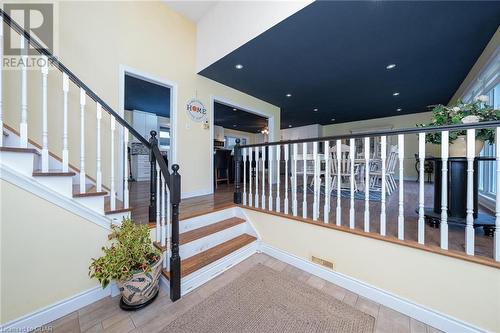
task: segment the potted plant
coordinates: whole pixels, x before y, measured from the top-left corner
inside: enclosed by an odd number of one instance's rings
[[[417,124],[418,127],[443,126],[446,125],[473,123],[484,121],[500,120],[500,110],[494,108],[488,105],[488,96],[480,95],[473,102],[465,103],[460,100],[453,106],[435,105],[432,110],[432,119],[430,123],[426,124]],[[462,157],[466,156],[466,131],[449,131],[449,157]],[[478,155],[482,149],[485,141],[494,142],[495,134],[493,129],[489,128],[476,130],[475,154]],[[441,132],[426,133],[426,142],[436,144],[441,144]]]
[[[143,307],[151,303],[157,296],[159,289],[159,281],[161,270],[162,257],[160,251],[152,246],[149,234],[149,229],[147,225],[137,225],[130,219],[124,219],[121,226],[112,225],[112,232],[109,237],[112,242],[111,246],[102,248],[104,255],[96,259],[92,258],[89,270],[89,274],[91,278],[96,278],[104,289],[113,280],[117,282],[121,295],[120,307],[125,310],[135,310]]]

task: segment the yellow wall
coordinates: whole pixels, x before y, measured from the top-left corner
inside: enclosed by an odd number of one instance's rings
[[[98,257],[101,253],[101,247],[106,244],[109,231],[91,222],[90,222],[1,179],[0,184],[0,258],[1,262],[0,281],[0,323],[4,323],[85,291],[96,286],[98,281],[88,279],[88,268],[91,257]]]
[[[275,133],[279,132],[280,120],[279,108],[203,77],[196,74],[196,25],[161,2],[97,2],[89,1],[81,2],[65,1],[58,4],[59,58],[66,65],[114,109],[119,110],[119,65],[125,65],[156,77],[174,82],[178,84],[177,115],[178,162],[182,179],[182,191],[188,193],[211,189],[209,163],[212,156],[210,149],[210,129],[203,129],[201,125],[190,120],[185,111],[185,104],[190,98],[197,97],[204,103],[209,113],[213,112],[210,101],[213,96],[263,112],[274,119]],[[61,79],[56,70],[49,75],[50,96],[49,143],[51,151],[60,154],[62,143],[62,114]],[[5,122],[18,129],[19,119],[19,72],[11,71],[5,76]],[[30,76],[30,96],[29,128],[30,136],[40,142],[41,138],[40,83],[40,72],[32,72]],[[79,166],[79,91],[73,88],[70,93],[70,161]],[[88,98],[86,110],[87,133],[86,140],[87,169],[90,175],[95,175],[95,106]],[[107,116],[103,120],[103,183],[109,183],[109,120]]]
[[[344,274],[419,304],[433,309],[490,331],[500,332],[500,270],[493,268],[386,242],[292,220],[250,210],[245,210],[265,243],[306,260],[310,260],[312,255],[333,261],[337,272]]]

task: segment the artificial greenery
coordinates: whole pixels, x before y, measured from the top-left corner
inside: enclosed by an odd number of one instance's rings
[[[449,125],[465,123],[473,123],[483,121],[489,121],[500,120],[500,110],[495,109],[487,104],[488,100],[487,96],[481,95],[470,103],[465,103],[460,100],[454,106],[434,105],[432,111],[432,119],[430,123],[426,124],[417,124],[417,127],[427,127]],[[481,129],[476,131],[476,139],[484,141],[494,142],[495,134],[493,129]],[[441,144],[441,132],[426,133],[426,142],[437,144]],[[449,142],[450,144],[456,140],[458,136],[466,135],[466,130],[461,131],[449,131]]]
[[[93,258],[89,270],[89,274],[91,278],[96,278],[104,289],[112,280],[120,281],[124,281],[128,279],[135,273],[139,271],[147,272],[151,271],[151,265],[157,262],[161,256],[160,251],[152,246],[150,238],[149,229],[147,225],[137,225],[129,218],[123,220],[121,226],[112,225],[112,232],[109,237],[112,242],[111,247],[102,247],[104,255],[97,259]]]

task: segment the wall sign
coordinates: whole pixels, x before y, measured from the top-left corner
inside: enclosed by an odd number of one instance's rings
[[[203,122],[207,121],[207,110],[204,105],[200,100],[194,98],[190,100],[189,100],[186,105],[186,111],[190,118],[194,121],[199,122]]]

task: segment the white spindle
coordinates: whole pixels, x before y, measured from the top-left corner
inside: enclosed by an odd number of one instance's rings
[[[336,160],[337,166],[337,197],[336,218],[336,225],[339,226],[341,225],[341,167],[342,149],[342,145],[341,140],[336,140],[336,156],[337,162]]]
[[[354,185],[355,181],[354,177],[355,149],[355,141],[352,137],[349,141],[349,149],[350,171],[350,199],[349,222],[349,227],[352,229],[356,228],[355,227],[355,220],[354,197]]]
[[[102,189],[102,176],[101,155],[101,130],[102,108],[99,103],[96,103],[96,191],[101,193]],[[127,162],[127,158],[125,158],[125,166],[127,167],[128,163]],[[125,152],[127,151],[125,145]],[[124,175],[127,175],[126,171]]]
[[[318,152],[318,142],[316,141],[314,142],[313,143],[313,153],[314,173],[314,177],[313,182],[314,180],[313,201],[313,220],[317,220],[319,215],[319,200],[318,195],[319,191],[318,187],[319,183],[319,172],[318,165],[319,167]]]
[[[419,145],[419,154],[418,152],[419,160],[419,206],[418,229],[418,243],[423,244],[425,243],[425,228],[424,205],[424,181],[425,175],[424,171],[425,157],[425,133],[419,133],[418,137]]]
[[[398,238],[402,240],[404,239],[404,219],[405,221],[404,214],[404,134],[398,134],[398,147],[399,169],[399,203],[398,226]]]
[[[161,192],[161,185],[160,171],[159,173],[160,168],[158,162],[156,162],[156,170],[159,170],[156,174],[156,241],[161,244]]]
[[[21,77],[21,111],[20,134],[20,148],[27,148],[28,144],[28,126],[27,122],[28,112],[28,107],[27,100],[28,96],[27,85],[27,65],[28,58],[27,53],[28,47],[24,46],[26,45],[25,39],[23,34],[20,35],[21,47]]]
[[[330,177],[331,179],[330,171],[331,173],[330,166],[330,152],[329,141],[324,141],[324,149],[325,171],[325,192],[324,196],[325,200],[324,205],[324,223],[329,223],[330,204],[331,192],[331,184]]]
[[[3,73],[3,21],[0,25],[0,133],[0,147],[4,146],[3,145],[3,97],[2,99],[3,93],[2,83]]]
[[[255,147],[255,198],[254,205],[257,209],[259,206],[259,168],[260,164],[259,153],[259,147]]]
[[[386,169],[387,147],[387,143],[386,136],[381,136],[381,202],[380,225],[380,234],[384,236],[386,235]]]
[[[303,165],[303,197],[302,210],[302,214],[303,218],[307,218],[307,143],[303,143],[302,151]]]
[[[272,172],[273,160],[273,146],[268,146],[268,183],[269,187],[268,191],[269,191],[268,195],[268,199],[269,203],[268,204],[268,208],[269,210],[273,210],[273,200],[272,189],[273,183],[272,185],[273,176]]]
[[[298,144],[294,142],[293,146],[292,171],[292,207],[293,215],[296,216],[298,215],[298,210],[297,189],[297,172],[298,150]]]
[[[285,173],[285,184],[284,203],[284,213],[287,214],[289,213],[289,202],[288,192],[289,172],[288,168],[289,152],[289,146],[287,143],[284,147]]]
[[[42,161],[42,172],[49,172],[49,161],[48,138],[48,95],[48,90],[47,83],[49,67],[48,66],[48,59],[46,56],[42,56],[42,60],[44,63],[41,68],[42,78],[42,153],[41,157]]]
[[[166,183],[164,177],[159,168],[157,171],[160,175],[160,187],[161,197],[160,201],[161,213],[160,227],[161,231],[161,245],[164,249],[167,243],[166,230],[166,220],[165,222],[166,216],[165,208],[166,196]],[[167,263],[166,256],[164,258],[163,267],[166,267],[166,261]]]
[[[247,154],[248,148],[243,148],[241,152],[242,153],[243,169],[243,205],[247,205],[247,196],[246,187],[247,169],[246,167],[247,163]]]
[[[62,162],[62,168],[63,172],[69,172],[69,163],[68,140],[68,101],[69,83],[69,79],[67,74],[63,72],[63,139]]]
[[[115,181],[115,142],[115,119],[112,115],[110,119],[111,129],[111,138],[110,167],[111,167],[110,174],[110,202],[111,210],[115,210],[116,208],[116,204]]]
[[[279,212],[281,211],[281,207],[280,190],[280,168],[281,150],[281,146],[277,144],[276,149],[276,171],[277,179],[276,184],[277,182],[276,201],[276,211]]]
[[[128,163],[127,151],[129,138],[129,132],[128,128],[124,127],[123,130],[123,136],[125,157],[124,162],[124,187],[123,194],[124,204],[124,208],[128,209],[129,207],[129,189],[128,178],[129,174]]]
[[[449,145],[449,132],[444,130],[441,134],[441,156],[442,160],[441,199],[441,210],[440,233],[440,244],[442,249],[448,249],[448,225],[447,221],[448,215],[448,167]]]
[[[265,146],[262,146],[261,149],[262,159],[261,157],[262,165],[262,177],[261,200],[261,208],[264,209],[266,208],[266,204],[265,187],[266,184],[265,179],[265,161],[266,159]]]
[[[252,171],[253,155],[253,148],[251,147],[249,148],[248,149],[249,169],[249,185],[248,200],[248,204],[249,206],[253,206],[253,195],[252,191],[253,175]]]
[[[473,216],[474,202],[474,183],[473,179],[474,175],[475,142],[475,129],[467,129],[467,173],[467,198],[466,221],[466,254],[470,255],[474,255],[474,230],[473,226],[474,220]]]
[[[85,162],[85,112],[86,94],[84,90],[80,88],[80,147],[80,193],[86,193],[86,183]]]
[[[494,257],[496,261],[500,261],[500,140],[500,127],[497,127],[496,130],[495,151],[496,161],[496,206],[495,213],[496,217],[494,237]]]
[[[171,224],[171,212],[170,195],[170,191],[167,186],[165,181],[165,188],[163,193],[167,194],[166,195],[165,206],[166,204],[166,225],[165,227],[166,237],[166,255],[164,259],[164,268],[168,271],[170,271],[170,262],[169,258],[171,257]]]
[[[370,138],[365,136],[364,141],[364,147],[365,169],[365,179],[364,183],[365,187],[365,200],[364,221],[364,231],[369,233],[370,229],[370,216],[369,205],[370,175]]]

